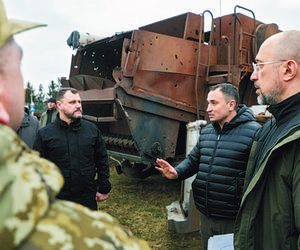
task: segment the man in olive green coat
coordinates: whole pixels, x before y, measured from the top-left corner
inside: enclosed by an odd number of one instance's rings
[[[41,128],[44,127],[50,123],[56,120],[56,115],[57,117],[58,111],[56,105],[56,99],[52,97],[47,100],[47,110],[44,112],[42,114],[40,118],[40,126]]]
[[[63,185],[63,178],[58,169],[54,164],[38,156],[37,152],[30,150],[27,146],[16,134],[13,130],[17,130],[22,120],[24,103],[24,94],[23,81],[20,69],[20,63],[22,55],[22,51],[12,38],[14,34],[43,25],[16,20],[7,19],[2,0],[0,0],[0,143],[0,250],[13,249],[52,249],[143,249],[149,249],[148,244],[132,236],[130,231],[123,229],[115,219],[107,214],[99,211],[92,211],[75,203],[57,200],[54,198]]]
[[[251,77],[257,90],[259,104],[269,104],[268,110],[275,116],[262,127],[253,145],[249,159],[244,187],[245,190],[236,220],[234,238],[235,249],[240,250],[254,249],[259,250],[267,250],[300,249],[300,130],[300,31],[285,31],[272,36],[263,43],[256,57],[257,64],[253,65],[254,71]]]

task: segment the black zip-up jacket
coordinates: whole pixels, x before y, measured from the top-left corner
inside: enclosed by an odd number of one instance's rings
[[[109,181],[109,169],[107,152],[106,147],[100,132],[96,125],[83,119],[77,119],[69,125],[64,121],[60,120],[59,115],[57,115],[57,119],[38,131],[34,145],[34,149],[40,152],[41,157],[45,158],[55,163],[60,169],[65,180],[65,183],[58,197],[61,197],[80,194],[89,194],[99,192],[103,194],[109,193],[111,189],[111,185]],[[95,178],[97,172],[97,178]]]
[[[202,130],[198,139],[197,143],[185,160],[175,168],[178,174],[179,180],[183,180],[197,173],[197,174],[192,186],[196,208],[203,214],[209,217],[213,217],[223,219],[230,219],[234,220],[237,214],[242,195],[245,173],[248,159],[252,143],[255,135],[261,126],[256,122],[252,111],[244,105],[239,105],[237,114],[229,123],[225,123],[221,131],[219,124],[214,122],[210,124]]]

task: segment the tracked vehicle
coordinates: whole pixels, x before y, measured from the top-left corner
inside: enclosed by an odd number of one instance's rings
[[[235,6],[233,14],[218,17],[214,18],[210,11],[205,11],[201,14],[187,13],[156,22],[127,32],[117,33],[113,36],[95,40],[76,46],[76,54],[72,56],[71,68],[69,77],[61,79],[63,86],[70,86],[79,90],[82,100],[84,118],[96,123],[102,132],[110,156],[119,161],[117,170],[131,177],[144,178],[154,173],[154,166],[156,157],[166,159],[173,164],[180,162],[186,155],[186,124],[196,120],[208,120],[206,113],[206,96],[211,85],[223,82],[229,82],[238,87],[240,96],[240,102],[249,106],[256,105],[256,95],[250,76],[253,70],[252,63],[262,42],[268,37],[280,31],[276,24],[266,24],[256,19],[252,11],[240,6]],[[247,14],[237,13],[240,9]],[[210,29],[205,31],[207,23]]]

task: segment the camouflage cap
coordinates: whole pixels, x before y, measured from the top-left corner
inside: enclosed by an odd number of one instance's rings
[[[7,18],[3,2],[4,1],[0,0],[0,47],[2,47],[8,39],[9,39],[14,35],[21,32],[38,27],[45,26],[47,26],[45,24],[37,23],[14,19],[9,19]]]

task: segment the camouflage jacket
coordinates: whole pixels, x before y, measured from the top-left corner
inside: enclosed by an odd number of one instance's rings
[[[26,145],[16,134],[16,133],[6,126],[0,125],[0,205],[1,209],[0,216],[0,249],[32,249],[30,250],[40,249],[150,249],[147,243],[132,236],[131,232],[122,228],[116,220],[108,214],[98,211],[92,211],[80,205],[66,201],[56,200],[55,196],[63,185],[63,179],[57,167],[52,163],[38,156],[38,153],[31,150]]]

